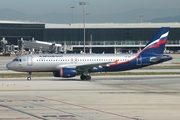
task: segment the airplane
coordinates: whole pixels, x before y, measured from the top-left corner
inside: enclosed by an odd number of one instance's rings
[[[17,71],[22,72],[28,72],[28,75],[27,80],[31,80],[31,76],[32,72],[52,72],[55,78],[56,77],[61,77],[66,78],[75,77],[76,75],[80,75],[80,79],[83,80],[91,80],[91,78],[90,73],[97,72],[111,72],[124,71],[129,70],[136,69],[152,65],[157,64],[168,61],[172,59],[172,57],[164,54],[165,44],[166,43],[169,32],[169,27],[161,27],[157,32],[152,38],[140,52],[136,54],[28,54],[16,57],[13,61],[8,63],[6,66],[9,70]]]

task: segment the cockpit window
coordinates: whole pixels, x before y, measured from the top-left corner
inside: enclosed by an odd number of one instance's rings
[[[17,59],[12,60],[15,61],[17,61]]]
[[[17,61],[21,62],[21,59],[15,59],[12,61]]]

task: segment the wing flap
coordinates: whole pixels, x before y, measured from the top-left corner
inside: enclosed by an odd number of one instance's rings
[[[102,66],[100,67],[106,66],[110,66],[108,64],[112,62],[103,62],[101,63],[96,63],[88,64],[78,65],[75,67],[79,68],[83,68],[81,67],[86,68],[90,68],[97,67]]]
[[[78,70],[91,69],[95,67],[97,67],[110,66],[108,64],[113,62],[100,62],[102,63],[99,62],[97,63],[92,63],[88,64],[90,63],[87,63],[83,64],[85,63],[81,64],[67,64],[59,65],[56,67],[57,69],[64,68],[76,68]]]

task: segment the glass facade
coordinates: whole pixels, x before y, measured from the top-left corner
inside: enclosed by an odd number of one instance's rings
[[[16,23],[0,23],[0,37],[3,38],[4,36],[7,41],[8,39],[8,43],[11,44],[17,44],[17,40],[20,40],[22,38],[26,40],[29,40],[33,38],[36,39],[40,40],[44,40],[44,35],[45,25],[43,24],[26,24],[18,23],[20,24]]]
[[[91,28],[93,29],[87,28],[86,31],[86,40],[90,40],[90,36],[92,33],[93,41],[126,41],[143,40],[149,40],[152,36],[158,29],[156,28],[127,28],[129,29],[123,28]],[[82,28],[76,29],[64,29],[58,28],[60,29],[46,29],[45,32],[45,41],[83,41],[84,38],[83,33],[84,35],[83,30]]]
[[[97,28],[87,28],[86,31],[86,39],[87,45],[91,40],[91,33],[92,35],[92,40],[95,41],[102,41],[100,42],[107,41],[118,41],[122,43],[125,42],[131,44],[134,42],[134,45],[136,41],[140,41],[145,42],[150,40],[152,36],[156,33],[159,28],[101,28],[103,29]],[[79,44],[79,42],[83,42],[84,41],[83,30],[82,28],[77,29],[69,28],[70,29],[64,28],[60,28],[58,29],[45,29],[44,40],[53,42],[62,43],[65,41],[66,41],[70,43],[70,41],[75,43],[73,44]],[[177,40],[177,43],[180,39],[180,29],[178,28],[172,28],[171,27],[170,32],[168,39],[169,39],[168,42],[171,43],[176,43]]]
[[[143,48],[158,30],[160,28],[86,28],[86,43],[85,41],[86,48],[86,52],[88,52],[88,51],[91,46],[92,45],[96,45],[96,47],[93,47],[92,52],[96,53],[100,53],[104,52],[109,53],[114,53],[114,47],[110,46],[112,45],[118,45],[127,46],[125,47],[121,47],[123,51],[123,49],[127,49],[127,47],[131,47],[131,49],[136,51],[140,48],[135,46],[140,46]],[[82,28],[46,28],[45,31],[44,36],[44,40],[50,42],[63,44],[70,45],[76,45],[76,47],[74,47],[74,51],[78,52],[83,51],[84,39],[84,29]],[[172,47],[167,47],[168,50],[174,50],[176,51],[180,49],[178,46],[180,46],[180,29],[178,28],[170,28],[170,32],[168,38],[167,45],[172,45]],[[92,36],[92,42],[91,39],[91,34]],[[79,44],[80,45],[82,46],[80,48]]]
[[[33,23],[0,23],[0,34],[1,40],[4,36],[6,40],[8,40],[9,44],[17,44],[17,40],[21,39],[22,38],[25,40],[31,40],[33,37],[35,40],[46,41],[56,43],[60,43],[64,44],[65,43],[68,45],[83,45],[84,43],[84,32],[83,28],[45,28],[45,24]],[[86,28],[86,45],[91,45],[89,44],[96,45],[138,45],[142,44],[142,45],[146,44],[157,31],[160,28]],[[167,43],[170,45],[180,45],[180,30],[177,26],[177,28],[171,28]],[[91,39],[91,34],[92,36],[92,42]]]

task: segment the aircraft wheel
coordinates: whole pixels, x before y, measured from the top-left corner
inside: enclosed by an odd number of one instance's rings
[[[85,80],[86,78],[86,76],[82,74],[80,77],[81,80]]]
[[[27,80],[30,81],[31,79],[31,77],[27,77]]]
[[[89,75],[87,75],[86,78],[86,80],[91,80],[91,76]]]

